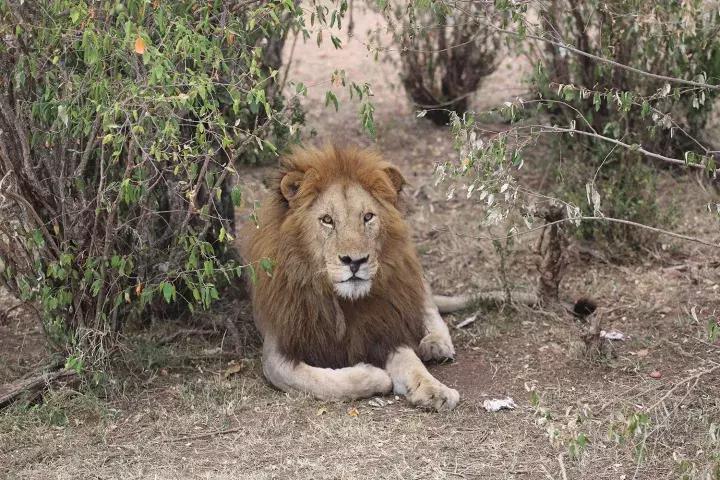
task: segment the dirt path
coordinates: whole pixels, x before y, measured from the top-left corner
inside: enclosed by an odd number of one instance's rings
[[[256,351],[250,343],[241,372],[226,377],[227,360],[197,360],[198,353],[210,357],[222,338],[191,339],[158,349],[141,343],[127,355],[132,374],[111,380],[111,401],[64,391],[52,393],[43,406],[29,410],[17,409],[0,414],[0,478],[249,478],[319,478],[328,479],[387,478],[574,479],[673,479],[688,471],[688,478],[709,479],[720,470],[720,370],[702,374],[720,360],[720,346],[708,339],[708,324],[720,314],[718,252],[670,242],[665,249],[623,267],[575,252],[562,290],[568,299],[590,293],[607,309],[606,327],[623,331],[629,340],[617,343],[617,359],[592,363],[579,356],[579,324],[551,313],[534,311],[479,311],[476,322],[464,329],[451,329],[459,351],[455,364],[432,367],[437,376],[459,390],[464,400],[455,412],[439,414],[418,411],[389,396],[382,407],[377,401],[324,404],[300,395],[287,395],[269,388],[262,378]],[[463,198],[447,199],[444,186],[434,187],[433,162],[453,155],[448,132],[416,117],[397,84],[393,65],[373,62],[361,39],[378,18],[355,11],[356,35],[341,52],[298,42],[289,76],[312,87],[306,101],[308,126],[318,131],[318,140],[371,142],[360,133],[356,107],[336,88],[342,107],[337,115],[322,105],[331,70],[344,69],[349,79],[373,84],[378,128],[377,145],[410,179],[411,221],[424,265],[436,292],[467,291],[497,281],[498,260],[491,243],[457,235],[475,235],[482,207]],[[691,179],[662,177],[665,191],[687,207],[677,229],[720,241],[717,224],[707,220],[701,195],[681,193],[695,190]],[[37,355],[39,335],[33,322],[14,316],[0,327],[0,345],[7,360],[0,370],[7,378],[26,369],[18,360],[30,340]],[[475,104],[482,109],[523,91],[517,62],[511,59],[482,87]],[[509,275],[518,286],[535,284],[533,239],[525,239],[510,258]],[[519,407],[515,410],[489,414],[482,409],[484,399],[512,395]],[[265,169],[247,170],[247,197],[260,198]],[[543,172],[543,152],[528,164],[528,178]],[[446,317],[451,324],[474,313]]]

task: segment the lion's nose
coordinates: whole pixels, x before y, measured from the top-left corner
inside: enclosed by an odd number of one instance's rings
[[[362,264],[368,262],[368,254],[363,257],[358,257],[354,258],[350,256],[346,255],[347,256],[340,256],[339,258],[342,264],[349,266],[350,271],[354,274],[358,272]]]

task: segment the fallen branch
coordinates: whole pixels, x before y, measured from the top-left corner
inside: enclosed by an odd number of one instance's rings
[[[80,378],[75,370],[65,369],[34,375],[28,378],[15,381],[0,387],[0,408],[4,408],[19,399],[23,399],[28,402],[32,402],[42,395],[43,391],[52,385],[62,383],[66,385],[72,385],[79,382]]]
[[[214,437],[238,432],[244,429],[242,427],[233,428],[200,434],[185,436],[176,437],[169,440],[171,442],[177,442],[210,438]]]
[[[22,307],[26,306],[26,302],[21,302],[17,304],[0,312],[0,324],[5,323],[9,318],[11,313],[16,310]]]

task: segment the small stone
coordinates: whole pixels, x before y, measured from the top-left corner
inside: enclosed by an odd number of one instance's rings
[[[662,375],[660,371],[656,370],[653,371],[649,373],[649,375],[651,378],[658,379],[662,378]]]

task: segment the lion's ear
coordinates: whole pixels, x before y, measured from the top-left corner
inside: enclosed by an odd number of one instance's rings
[[[298,171],[292,171],[286,173],[282,178],[280,182],[280,190],[282,195],[286,201],[291,202],[298,192],[301,183],[304,177],[304,174]]]
[[[407,183],[403,176],[397,168],[393,166],[389,166],[383,169],[383,170],[390,180],[395,190],[398,195],[401,191],[403,186]]]

